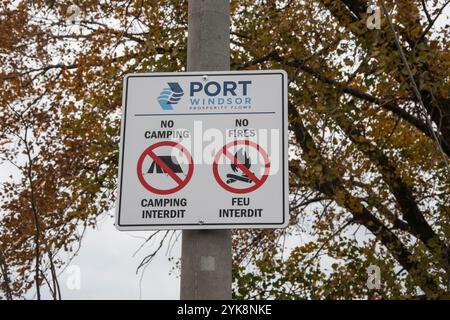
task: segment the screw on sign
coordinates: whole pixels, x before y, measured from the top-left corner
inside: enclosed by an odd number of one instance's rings
[[[254,191],[261,187],[267,179],[270,171],[270,162],[267,152],[257,144],[248,140],[238,140],[229,143],[222,147],[216,155],[213,164],[213,169],[214,177],[221,187],[230,192],[240,194],[249,193]],[[252,166],[254,163],[244,150],[244,148],[251,148],[256,149],[257,153],[263,158],[263,172],[259,178]],[[219,162],[223,159],[227,159],[231,161],[229,167],[229,172],[224,175],[220,173],[219,167],[225,166]],[[231,151],[234,147],[238,148],[236,152]],[[225,168],[228,168],[227,164]]]
[[[168,195],[179,191],[187,185],[193,174],[193,163],[191,155],[184,147],[177,143],[172,141],[162,141],[154,144],[147,148],[141,155],[138,160],[137,167],[137,174],[140,182],[144,188],[153,193],[161,195]],[[177,151],[180,156],[172,155]],[[183,163],[185,167],[183,170]]]

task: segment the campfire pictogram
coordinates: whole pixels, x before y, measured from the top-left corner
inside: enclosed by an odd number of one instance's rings
[[[241,147],[234,155],[235,161],[231,163],[231,168],[235,174],[228,174],[225,176],[229,179],[226,181],[228,185],[229,184],[239,181],[247,183],[252,183],[252,180],[243,172],[239,168],[234,162],[238,162],[244,166],[249,170],[251,166],[250,157],[248,157],[246,151],[245,153]]]

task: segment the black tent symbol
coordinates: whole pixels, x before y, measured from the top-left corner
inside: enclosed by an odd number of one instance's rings
[[[182,169],[178,162],[176,158],[172,156],[158,156],[159,159],[169,168],[175,173],[183,173]],[[147,173],[167,173],[161,167],[159,164],[154,161],[153,161]]]

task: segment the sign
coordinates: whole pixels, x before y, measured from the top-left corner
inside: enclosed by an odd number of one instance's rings
[[[213,166],[213,170],[216,180],[224,189],[233,193],[240,194],[250,193],[264,184],[270,172],[270,162],[267,153],[257,144],[248,140],[238,140],[229,143],[219,150],[215,158]],[[264,161],[263,165],[264,169],[262,176],[258,178],[256,173],[251,171],[252,163],[251,158],[247,156],[247,154],[243,152],[243,147],[234,153],[230,151],[235,147],[240,145],[250,146],[256,149],[261,156],[263,157]],[[230,173],[226,174],[226,180],[219,172],[219,166],[228,170],[228,165],[220,166],[219,164],[222,157],[227,157],[230,161],[230,168],[235,173]],[[240,186],[233,187],[232,184],[237,181],[244,182],[240,184]],[[240,175],[234,174],[240,171]],[[250,184],[247,186],[244,184]]]
[[[143,187],[153,193],[161,195],[166,195],[174,193],[185,187],[191,178],[193,173],[193,163],[191,155],[189,153],[184,147],[177,143],[172,141],[162,141],[152,145],[145,150],[139,158],[137,168],[137,175]],[[171,155],[174,149],[172,148],[178,149],[185,158],[185,162],[187,165],[187,169],[183,170],[176,157]],[[161,181],[157,182],[162,179],[162,184],[175,183],[175,186],[168,188],[157,186]],[[145,166],[146,160],[152,161],[150,165]],[[170,147],[165,151],[158,151],[163,149],[163,147]],[[183,174],[183,171],[187,173],[182,177],[178,174]],[[159,179],[162,173],[166,174]]]
[[[124,82],[119,173],[118,201],[116,208],[116,227],[120,230],[198,229],[264,228],[282,228],[288,225],[289,210],[288,201],[288,164],[287,113],[287,74],[281,70],[249,71],[130,74],[125,77]]]

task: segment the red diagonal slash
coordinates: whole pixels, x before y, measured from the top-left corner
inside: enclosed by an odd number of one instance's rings
[[[164,163],[152,150],[148,150],[147,154],[166,172],[172,179],[174,179],[177,184],[180,185],[183,183],[183,180]]]
[[[254,182],[254,183],[259,184],[261,183],[260,179],[259,179],[244,165],[238,161],[237,157],[233,156],[228,150],[225,145],[223,148],[223,153],[248,177]]]

